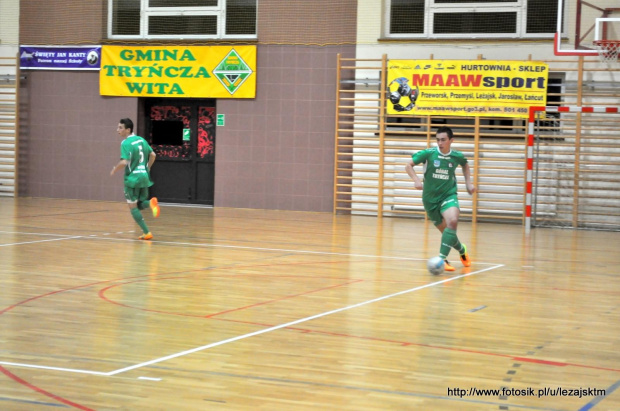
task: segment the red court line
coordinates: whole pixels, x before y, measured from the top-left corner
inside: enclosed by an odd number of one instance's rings
[[[557,366],[571,366],[603,370],[616,372],[620,372],[620,370],[607,368],[568,363],[564,363],[518,357],[506,354],[502,354],[455,348],[434,346],[426,344],[421,344],[399,341],[394,341],[335,333],[324,332],[307,329],[300,329],[291,327],[290,329],[294,329],[306,333],[320,333],[330,335],[395,343],[406,346],[409,345],[421,346],[431,348],[470,353],[491,356],[510,358],[516,361],[520,361]],[[69,288],[57,290],[27,299],[0,310],[0,315],[5,313],[19,306],[35,300],[63,292],[74,290],[117,281],[127,280],[128,278],[122,278],[120,279],[106,280]],[[31,384],[0,366],[0,369],[4,374],[18,382],[36,391],[69,405],[85,410],[91,410],[87,408],[41,389]],[[144,278],[175,274],[221,269],[234,269],[265,266],[306,264],[318,264],[317,263],[295,263],[273,264],[206,268],[165,273],[148,274],[129,278]],[[233,320],[218,319],[222,321],[235,321]],[[334,262],[323,262],[323,264],[328,263],[336,263]]]
[[[91,283],[84,285],[73,287],[61,289],[36,296],[27,299],[11,305],[1,310],[0,311],[0,315],[12,310],[17,307],[25,304],[32,301],[43,298],[53,295],[68,291],[71,291],[92,286],[99,284],[107,283],[109,282],[122,280],[121,279],[117,279],[115,280],[108,280]]]
[[[49,392],[26,381],[12,373],[2,366],[0,364],[0,371],[8,377],[21,384],[37,392],[47,396],[67,405],[68,405],[87,411],[95,411],[91,409],[78,404]],[[112,281],[119,281],[117,280],[107,280],[69,288],[58,290],[35,296],[9,306],[1,310],[0,311],[0,315],[1,315],[19,306],[35,300],[60,293],[66,291],[74,290]]]
[[[285,327],[305,333],[316,333],[350,338],[354,338],[398,344],[404,346],[416,346],[482,355],[509,358],[515,361],[519,361],[552,366],[571,366],[616,372],[620,372],[620,369],[592,366],[570,363],[549,361],[516,356],[508,354],[503,354],[459,348],[446,347],[392,340],[382,339],[370,337],[357,336],[339,333],[318,331],[293,327]],[[99,291],[99,296],[103,299],[111,303],[138,310],[174,315],[201,318],[213,318],[220,315],[274,302],[302,295],[321,291],[332,288],[340,287],[354,283],[363,281],[365,280],[356,280],[341,284],[294,295],[292,295],[255,304],[228,310],[204,316],[160,311],[156,310],[144,309],[123,304],[110,300],[104,295],[107,290],[127,283],[113,285]],[[247,266],[244,268],[253,267],[261,267],[279,265],[291,265],[310,264],[333,263],[331,262],[316,262],[312,263],[296,263],[266,264]],[[258,325],[268,327],[273,327],[273,324],[265,324],[253,322],[220,319],[218,320]],[[496,286],[503,288],[529,289],[532,287],[508,287]],[[159,279],[148,279],[135,281],[133,282],[146,281],[158,281]],[[240,266],[223,267],[222,269],[241,268]],[[550,288],[554,290],[565,291],[574,291],[555,288]],[[239,274],[238,276],[251,276],[255,274]]]
[[[122,278],[120,279],[104,280],[83,285],[56,290],[26,299],[11,305],[1,310],[0,311],[0,315],[4,314],[20,306],[36,300],[64,292],[76,290],[117,281],[126,280]],[[21,384],[35,391],[61,402],[83,410],[94,411],[93,410],[44,390],[24,380],[18,376],[12,373],[2,366],[0,364],[0,371],[8,377]],[[173,274],[173,273],[152,274],[130,277],[128,278],[139,278]],[[177,272],[178,273],[197,271],[205,270],[204,268],[199,270],[189,270]]]
[[[92,409],[81,405],[49,392],[38,387],[24,380],[18,376],[12,373],[0,365],[0,371],[8,377],[21,384],[37,392],[67,405],[86,411],[96,411]]]
[[[116,305],[147,312],[199,318],[210,318],[227,313],[233,312],[288,299],[300,296],[314,293],[330,289],[341,287],[351,284],[366,281],[364,280],[353,280],[343,283],[316,289],[301,293],[289,295],[241,307],[231,309],[211,314],[205,315],[186,314],[174,312],[143,308],[121,303],[117,301],[108,298],[105,294],[110,289],[133,283],[187,278],[188,277],[171,277],[167,278],[163,278],[139,280],[111,285],[100,290],[98,294],[100,298],[108,302]],[[252,274],[239,274],[232,276],[227,276],[224,278],[256,276]],[[287,275],[285,276],[269,276],[272,277],[302,278],[302,277]],[[208,278],[216,278],[222,276],[211,276]],[[323,278],[321,277],[311,277],[314,278]]]
[[[396,344],[404,346],[416,346],[458,352],[507,358],[517,361],[541,364],[541,365],[558,366],[562,367],[566,366],[570,366],[616,372],[620,372],[620,369],[602,367],[563,362],[552,361],[515,356],[510,354],[504,354],[459,348],[438,346],[427,344],[415,343],[403,341],[384,339],[373,337],[358,336],[349,334],[315,330],[295,327],[285,327],[284,329],[294,330],[304,333],[314,333],[342,337],[359,339]],[[219,318],[216,320],[232,322],[252,324],[267,327],[272,327],[275,325],[245,321]]]
[[[366,280],[352,280],[352,281],[321,288],[306,292],[292,295],[288,295],[280,298],[269,300],[262,302],[246,306],[228,310],[205,316],[205,318],[211,318],[223,314],[242,310],[283,300],[305,295],[340,287],[346,286],[348,285],[365,281]]]
[[[0,311],[0,315],[4,314],[20,306],[36,300],[64,292],[76,290],[117,281],[127,280],[128,278],[121,278],[119,279],[105,280],[78,286],[56,290],[26,299],[11,305],[1,310]],[[33,390],[63,403],[85,411],[95,411],[91,409],[49,392],[32,384],[12,373],[2,366],[0,366],[0,371],[8,377],[21,384]],[[176,272],[150,274],[131,277],[128,279],[135,278],[154,277],[164,275],[177,274],[210,270],[210,268],[202,268],[200,269],[180,271]],[[230,268],[238,268],[241,266],[231,266]],[[246,268],[252,266],[245,266]]]
[[[233,266],[223,267],[207,267],[198,269],[177,271],[162,273],[149,274],[130,277],[99,281],[78,286],[65,288],[35,296],[11,305],[1,310],[0,311],[0,315],[12,310],[19,306],[35,300],[68,291],[71,291],[98,285],[120,281],[125,281],[131,279],[135,279],[153,277],[176,274],[187,273],[225,269],[246,268],[264,266],[287,265],[312,264],[320,264],[346,262],[351,262],[348,260],[342,260],[344,261],[301,263],[284,263],[280,264],[258,265]],[[339,278],[337,277],[327,277],[330,278]]]
[[[523,357],[515,357],[513,358],[517,361],[528,362],[539,364],[557,366],[558,366],[562,367],[570,365],[567,363],[559,362],[536,359]]]

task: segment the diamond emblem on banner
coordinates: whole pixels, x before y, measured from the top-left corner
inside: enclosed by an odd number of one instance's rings
[[[214,74],[230,94],[233,95],[253,72],[250,68],[233,48],[222,61],[217,66],[213,71]]]

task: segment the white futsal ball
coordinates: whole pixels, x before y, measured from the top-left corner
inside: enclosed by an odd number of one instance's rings
[[[438,256],[430,258],[427,262],[427,268],[430,273],[434,275],[438,275],[444,272],[444,260]]]

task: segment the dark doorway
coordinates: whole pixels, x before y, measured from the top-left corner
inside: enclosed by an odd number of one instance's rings
[[[158,197],[160,202],[190,203],[214,205],[215,120],[215,99],[144,99],[145,138],[151,145],[158,157],[151,173],[154,184],[150,191],[152,195]]]

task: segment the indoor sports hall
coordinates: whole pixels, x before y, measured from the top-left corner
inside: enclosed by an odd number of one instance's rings
[[[616,410],[620,409],[620,278],[618,274],[620,234],[620,10],[615,1],[554,0],[501,2],[374,0],[313,1],[237,0],[48,0],[0,0],[0,410]],[[462,154],[468,163],[436,174],[454,175],[459,213],[455,230],[464,252],[454,244],[446,259],[455,270],[431,275],[426,262],[444,251],[445,236],[428,216],[425,194],[405,166],[422,152],[437,147],[441,159]],[[136,155],[126,156],[124,142],[135,134],[145,139],[143,169],[152,181],[147,199],[130,197],[127,182]],[[450,153],[441,152],[439,133],[446,126],[455,132]],[[442,162],[413,165],[425,186],[436,177],[424,173],[431,164],[440,171]]]

